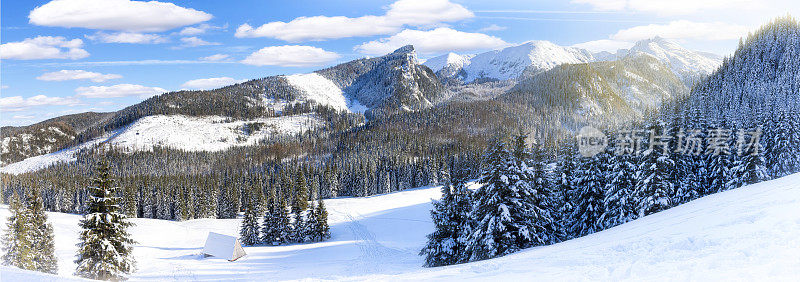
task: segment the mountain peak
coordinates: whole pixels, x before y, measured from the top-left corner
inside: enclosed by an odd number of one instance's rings
[[[406,45],[404,46],[399,48],[392,52],[391,54],[398,54],[411,53],[415,51],[413,45]]]

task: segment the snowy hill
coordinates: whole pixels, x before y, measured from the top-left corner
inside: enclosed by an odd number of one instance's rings
[[[503,100],[536,108],[553,109],[556,114],[561,114],[570,119],[579,122],[599,121],[603,120],[619,123],[642,118],[647,111],[656,109],[661,103],[688,94],[689,90],[672,72],[669,66],[662,63],[655,57],[641,52],[618,60],[562,65],[544,72],[532,73],[527,72],[520,77],[516,86],[498,98]]]
[[[471,82],[477,80],[506,80],[516,78],[524,71],[529,68],[535,71],[542,71],[550,69],[558,65],[568,63],[583,63],[595,60],[591,53],[583,49],[559,46],[548,41],[530,41],[520,45],[509,47],[499,50],[490,51],[472,56],[459,56],[451,53],[430,59],[424,63],[437,72],[444,70],[441,74],[448,77],[457,75],[463,82]]]
[[[474,55],[461,55],[450,53],[429,59],[424,64],[432,69],[442,78],[455,78],[467,83],[477,80],[504,80],[516,78],[526,70],[533,73],[549,70],[558,65],[593,62],[598,61],[613,61],[643,53],[651,55],[670,67],[675,74],[689,86],[703,78],[709,75],[721,65],[722,57],[713,54],[689,50],[676,43],[659,37],[639,41],[630,49],[622,49],[614,54],[607,52],[592,53],[583,49],[572,47],[562,47],[548,41],[530,41],[523,44]]]
[[[235,262],[203,257],[199,255],[208,231],[236,235],[240,220],[203,219],[180,222],[133,218],[132,235],[138,243],[134,248],[139,270],[131,276],[132,280],[295,280],[301,279],[446,281],[459,280],[482,281],[490,280],[503,281],[533,280],[556,281],[598,280],[602,281],[747,280],[772,280],[795,281],[800,279],[798,251],[800,244],[800,173],[716,194],[603,231],[580,238],[548,246],[536,247],[496,259],[438,268],[422,268],[423,258],[417,255],[433,227],[429,219],[430,199],[439,197],[439,187],[428,187],[366,198],[343,198],[327,200],[333,237],[329,242],[271,247],[246,247],[247,256]],[[59,259],[59,275],[69,276],[75,268],[73,261],[76,249],[79,215],[48,213],[56,233],[56,252]],[[33,281],[50,281],[52,276],[2,267],[0,272],[11,277]],[[8,217],[7,206],[0,207],[0,218]]]
[[[95,139],[70,148],[25,159],[0,168],[0,172],[4,173],[19,174],[38,170],[59,162],[71,162],[76,160],[75,155],[79,150],[91,148],[98,144],[109,144],[119,148],[134,151],[148,151],[157,146],[188,151],[219,151],[228,149],[235,146],[255,145],[264,140],[294,135],[320,127],[325,123],[313,114],[300,115],[269,118],[260,118],[249,120],[235,120],[230,118],[217,116],[195,117],[180,115],[158,115],[144,117],[127,126]]]
[[[650,39],[639,41],[630,50],[623,50],[617,53],[617,57],[620,58],[630,55],[634,55],[638,53],[643,53],[651,55],[670,66],[674,73],[689,86],[699,81],[713,72],[722,64],[722,57],[713,54],[689,50],[681,46],[674,42],[658,37]]]

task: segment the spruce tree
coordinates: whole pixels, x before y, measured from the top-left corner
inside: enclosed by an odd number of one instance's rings
[[[259,221],[258,223],[260,209],[258,207],[255,203],[256,199],[248,199],[248,200],[240,230],[240,239],[242,244],[250,246],[255,245],[261,242],[261,237],[259,231]]]
[[[633,156],[626,154],[613,157],[613,161],[611,167],[608,182],[606,185],[604,203],[604,211],[602,217],[602,224],[604,228],[609,228],[635,219],[637,215],[635,204],[636,170],[637,172],[636,162]]]
[[[268,245],[277,245],[285,242],[285,237],[282,237],[282,224],[288,224],[288,222],[283,223],[282,220],[285,215],[285,208],[281,208],[274,199],[271,199],[268,205],[268,207],[263,220],[263,226],[261,230],[261,242]],[[280,209],[284,210],[282,214]]]
[[[732,170],[732,176],[727,186],[731,189],[764,181],[770,179],[765,166],[765,161],[763,156],[757,153],[753,153],[742,157],[736,161]]]
[[[87,212],[79,224],[82,229],[79,238],[78,251],[76,263],[78,266],[74,275],[92,279],[105,280],[119,280],[134,270],[135,262],[131,252],[134,243],[126,229],[132,225],[121,211],[119,197],[115,196],[119,188],[112,185],[114,180],[110,177],[109,164],[106,160],[97,162],[95,177],[91,179],[93,185],[88,188],[90,195]]]
[[[321,241],[320,235],[316,232],[319,224],[317,220],[318,220],[317,212],[316,208],[312,202],[309,206],[308,210],[306,212],[306,222],[304,230],[302,231],[303,235],[306,239],[306,242],[317,242]]]
[[[32,247],[31,251],[33,259],[34,270],[47,273],[56,274],[58,268],[57,263],[57,259],[55,255],[55,247],[53,227],[48,221],[38,189],[32,187],[31,192],[28,196],[28,203],[26,211],[30,229],[30,239]]]
[[[434,224],[435,229],[433,233],[427,235],[428,242],[424,248],[420,251],[420,255],[425,257],[425,266],[430,267],[449,265],[465,261],[465,255],[466,245],[465,239],[468,226],[468,214],[470,210],[469,193],[465,184],[466,180],[461,176],[452,175],[451,181],[442,186],[442,196],[440,200],[433,202],[434,209],[431,210],[431,218]]]
[[[673,206],[673,200],[675,192],[675,184],[677,180],[675,176],[676,165],[670,154],[656,147],[656,148],[646,150],[641,158],[637,173],[637,183],[635,193],[637,202],[636,205],[637,212],[639,217],[665,210]],[[653,127],[653,134],[661,134],[661,127],[657,125]]]
[[[529,174],[511,154],[506,150],[503,142],[498,141],[490,148],[485,161],[486,167],[479,181],[482,185],[474,195],[474,204],[469,216],[475,220],[475,226],[471,227],[466,250],[470,261],[481,260],[505,255],[532,246],[543,238],[536,234],[537,230],[532,230],[532,213],[534,209],[528,181],[530,178]]]
[[[578,237],[593,233],[604,229],[602,222],[602,216],[605,210],[604,206],[605,200],[605,190],[607,182],[606,168],[609,157],[606,152],[601,152],[593,157],[582,159],[581,164],[576,174],[575,187],[571,196],[573,210],[570,216],[570,231],[573,236]]]
[[[33,227],[30,223],[28,218],[28,214],[16,194],[12,193],[9,203],[9,210],[11,214],[8,218],[6,231],[2,238],[4,255],[2,257],[2,264],[28,270],[35,269],[34,254],[31,235]]]
[[[320,242],[329,239],[331,236],[330,231],[330,227],[328,223],[328,213],[326,208],[322,199],[318,199],[315,213],[317,226],[316,224],[315,228],[316,228],[315,232]]]

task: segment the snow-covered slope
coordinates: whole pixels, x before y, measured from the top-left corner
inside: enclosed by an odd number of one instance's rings
[[[722,63],[722,57],[713,54],[689,50],[676,43],[660,37],[655,37],[651,39],[639,41],[630,49],[626,51],[618,52],[617,56],[621,58],[628,55],[634,55],[637,53],[645,53],[653,56],[671,67],[672,71],[689,86],[709,75],[719,67]]]
[[[203,258],[200,254],[208,231],[236,235],[241,220],[202,219],[180,222],[145,219],[132,219],[136,225],[129,230],[138,244],[133,247],[139,270],[132,275],[132,280],[229,280],[246,281],[319,279],[369,281],[587,281],[667,281],[684,280],[703,281],[758,280],[798,281],[800,277],[800,196],[800,173],[782,178],[716,194],[600,232],[558,244],[528,249],[502,258],[438,268],[422,268],[423,258],[417,255],[433,227],[429,219],[430,199],[439,197],[439,187],[429,187],[364,198],[343,198],[326,200],[332,226],[332,240],[325,242],[301,245],[244,247],[248,255],[234,262],[213,258]],[[70,275],[73,271],[80,215],[48,213],[54,226],[60,275]],[[33,281],[51,280],[52,277],[18,270],[12,272],[15,278]],[[7,206],[0,208],[0,219],[8,216]]]
[[[520,45],[508,47],[500,50],[495,50],[475,55],[464,55],[460,56],[452,53],[429,59],[424,63],[441,76],[448,77],[457,77],[464,82],[471,82],[477,79],[504,80],[516,78],[526,70],[543,71],[565,63],[582,63],[594,61],[593,55],[585,50],[572,47],[562,47],[548,41],[530,41]]]
[[[437,76],[444,77],[452,77],[457,76],[464,66],[466,66],[475,55],[459,55],[451,52],[447,54],[428,59],[423,64],[427,66],[437,74]]]
[[[0,168],[0,172],[6,173],[17,174],[39,170],[59,162],[70,162],[75,160],[75,154],[82,149],[87,149],[97,144],[104,143],[131,150],[150,150],[155,146],[160,146],[189,151],[220,151],[236,146],[254,145],[263,140],[272,137],[293,135],[322,126],[324,122],[312,114],[269,118],[261,118],[250,120],[235,120],[230,118],[217,116],[201,117],[195,117],[180,115],[158,115],[144,117],[127,126],[117,130],[112,133],[74,147],[47,154],[32,157]]]
[[[346,98],[343,92],[338,86],[328,79],[316,73],[311,73],[307,74],[298,74],[286,76],[286,80],[293,86],[299,89],[301,93],[300,99],[304,101],[310,100],[320,104],[329,106],[337,110],[346,110],[352,112],[363,112],[367,109],[355,99],[350,99]]]

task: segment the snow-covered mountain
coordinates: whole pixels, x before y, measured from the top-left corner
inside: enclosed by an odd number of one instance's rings
[[[534,73],[548,70],[562,64],[569,64],[618,60],[630,55],[641,53],[649,54],[671,67],[672,71],[689,86],[710,74],[722,64],[722,58],[716,55],[687,49],[674,42],[658,37],[637,42],[631,49],[622,49],[615,53],[603,52],[593,53],[580,48],[559,46],[548,41],[530,41],[520,45],[473,55],[461,55],[450,53],[429,59],[424,64],[434,70],[440,78],[449,79],[453,78],[466,83],[489,80],[505,80],[517,78],[527,70]]]
[[[555,113],[562,114],[577,121],[588,119],[599,121],[606,120],[616,122],[625,122],[640,118],[649,110],[654,110],[664,101],[688,94],[689,90],[672,72],[670,67],[651,55],[643,53],[637,53],[618,60],[575,64],[565,64],[543,72],[529,73],[523,74],[514,88],[498,98],[518,104],[523,104],[535,108],[547,108]]]
[[[476,80],[506,80],[515,78],[528,68],[534,71],[542,71],[550,69],[558,65],[568,63],[582,63],[594,61],[593,55],[587,50],[571,47],[560,46],[548,41],[530,41],[520,45],[508,47],[500,50],[495,50],[471,56],[460,56],[453,54],[448,54],[430,59],[424,63],[438,73],[448,67],[448,70],[441,73],[446,76],[456,76],[464,82],[472,82]]]
[[[432,70],[419,63],[413,46],[408,45],[382,57],[360,59],[317,71],[319,75],[328,79],[341,90],[348,100],[355,100],[368,109],[375,111],[419,110],[429,107],[441,99],[445,90]]]
[[[709,53],[689,50],[676,43],[660,37],[655,37],[650,39],[639,41],[629,50],[620,50],[615,57],[620,58],[638,53],[643,53],[651,55],[668,65],[677,76],[689,86],[699,81],[713,72],[722,64],[722,57]]]

